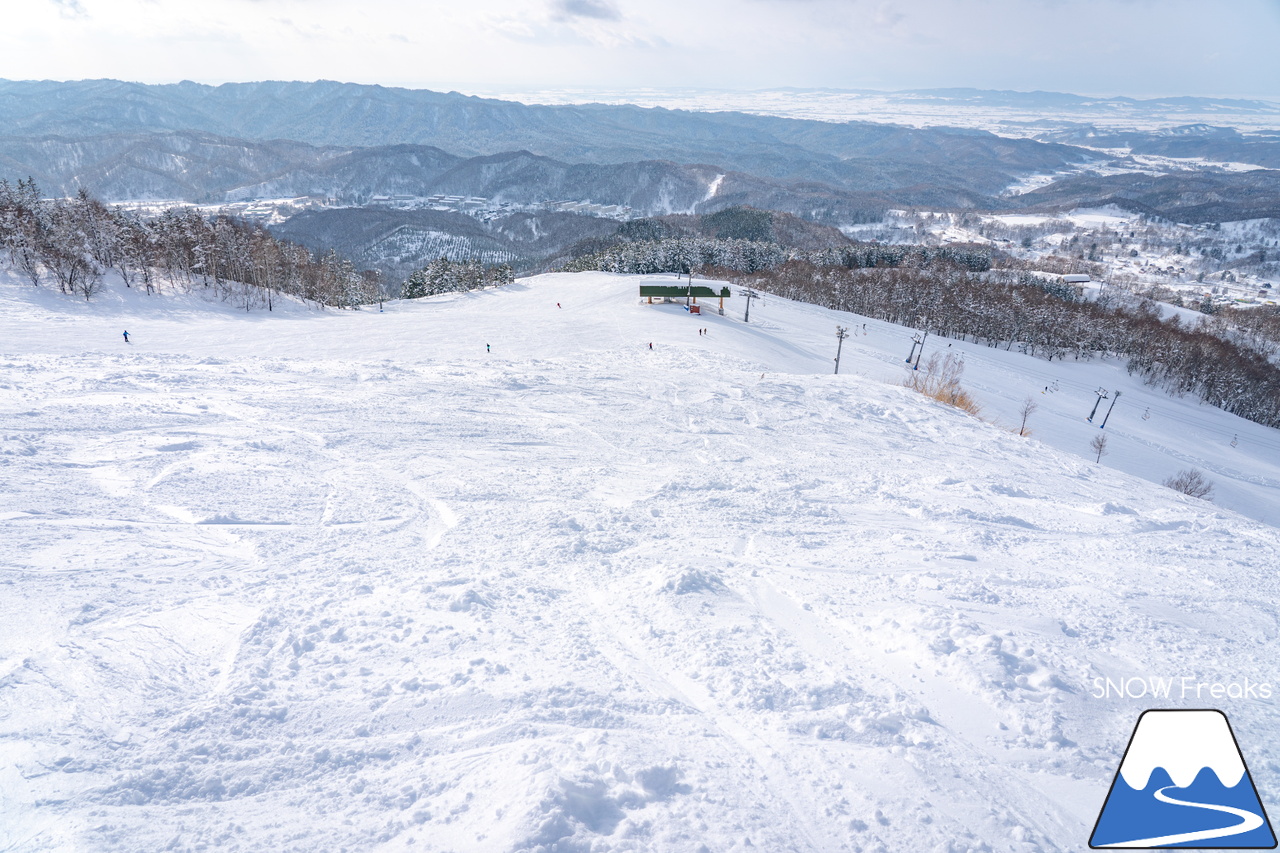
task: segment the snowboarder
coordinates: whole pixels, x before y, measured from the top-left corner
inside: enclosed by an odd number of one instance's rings
[[[557,304],[557,308],[561,308],[561,305],[558,301]]]
[[[123,330],[123,336],[125,344],[129,343],[129,334],[126,329],[124,332]]]

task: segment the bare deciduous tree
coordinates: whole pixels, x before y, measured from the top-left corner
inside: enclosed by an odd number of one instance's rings
[[[83,295],[88,300],[103,287],[103,275],[113,270],[128,288],[140,280],[150,295],[161,280],[178,287],[198,285],[212,296],[248,310],[257,307],[273,308],[276,294],[287,294],[324,305],[352,308],[381,301],[385,294],[378,277],[356,270],[351,262],[333,252],[315,258],[306,248],[277,240],[265,228],[222,215],[207,217],[190,208],[171,208],[146,219],[102,203],[83,190],[70,199],[43,199],[33,180],[21,181],[15,186],[0,179],[0,260],[38,286],[45,273],[54,279],[63,293]]]
[[[943,357],[935,352],[926,363],[924,370],[912,371],[904,382],[904,386],[976,416],[980,414],[980,408],[976,401],[961,387],[960,380],[964,370],[964,362],[950,353]]]
[[[1022,405],[1019,411],[1021,419],[1019,436],[1028,435],[1027,424],[1029,418],[1038,408],[1038,404],[1029,395]]]
[[[1102,456],[1107,454],[1107,435],[1100,433],[1094,437],[1090,443],[1090,447],[1096,454],[1095,462],[1099,463]]]
[[[1192,497],[1208,500],[1215,486],[1198,469],[1185,469],[1163,481],[1163,485]]]
[[[35,286],[39,286],[42,269],[42,254],[47,240],[48,222],[44,207],[41,203],[41,193],[33,180],[19,180],[16,187],[10,185],[7,180],[0,180],[0,241],[8,253],[11,265],[15,267]]]
[[[909,253],[900,264],[857,267],[825,264],[827,259],[811,253],[751,272],[721,272],[739,286],[917,328],[927,326],[933,335],[1019,351],[1050,360],[1122,357],[1130,373],[1175,395],[1194,394],[1211,405],[1268,426],[1280,426],[1280,367],[1270,361],[1267,354],[1248,345],[1248,337],[1232,333],[1216,336],[1208,326],[1168,322],[1152,303],[1117,299],[1109,310],[1094,300],[1077,299],[1026,270],[996,268],[978,277],[961,263],[944,263],[938,258],[923,266],[908,265]],[[672,241],[647,244],[658,271],[671,268],[657,252]],[[638,253],[644,248],[628,244],[625,250]],[[629,271],[651,271],[628,267]]]

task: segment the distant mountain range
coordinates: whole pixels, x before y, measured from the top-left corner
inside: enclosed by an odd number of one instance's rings
[[[1103,176],[1082,176],[1065,179],[1019,197],[1025,209],[1055,211],[1113,205],[1124,209],[1186,223],[1206,223],[1263,218],[1280,218],[1280,171],[1255,170],[1242,172],[1185,172],[1162,175],[1130,174]]]
[[[842,124],[851,121],[942,128],[973,128],[1017,138],[1027,138],[1038,132],[1088,125],[1125,131],[1138,129],[1155,130],[1173,125],[1218,124],[1253,132],[1273,130],[1280,126],[1280,100],[1203,97],[1165,97],[1157,98],[1103,97],[1039,91],[997,91],[960,88],[888,91],[788,87],[747,91],[723,89],[664,89],[610,90],[558,89],[508,92],[494,96],[530,104],[567,105],[595,102],[618,105],[625,104],[700,112],[734,111],[785,118],[814,119]]]
[[[358,205],[379,194],[462,194],[527,203],[559,198],[625,205],[648,215],[751,204],[832,222],[857,221],[891,206],[1002,208],[1038,201],[1000,199],[1001,190],[1032,174],[1077,173],[1108,157],[1096,149],[1125,149],[1135,154],[1239,162],[1280,169],[1280,135],[1250,134],[1202,124],[1133,133],[1077,125],[1029,139],[1009,139],[980,131],[799,120],[728,112],[710,113],[606,105],[538,106],[438,92],[330,82],[147,85],[99,79],[67,83],[0,81],[0,119],[9,134],[0,139],[0,175],[33,177],[60,195],[83,186],[110,200],[157,198],[212,203],[261,197],[325,195]],[[1102,99],[1056,93],[949,89],[896,93],[904,97],[1059,108],[1116,101],[1172,110],[1180,106],[1272,110],[1275,104],[1220,99]]]
[[[521,205],[564,199],[630,207],[640,215],[706,211],[743,204],[788,212],[827,222],[858,222],[879,217],[892,204],[969,207],[995,203],[994,197],[944,183],[914,182],[902,187],[856,191],[817,181],[787,182],[709,165],[657,160],[608,164],[568,163],[520,150],[464,159],[432,146],[412,145],[347,148],[282,141],[257,142],[189,131],[64,138],[0,137],[0,175],[35,178],[49,195],[70,195],[82,187],[107,200],[174,200],[213,204],[262,198],[329,197],[348,205],[364,205],[377,195],[464,195]]]
[[[1186,96],[1146,98],[1135,98],[1123,96],[1089,96],[1058,92],[1040,91],[983,90],[970,88],[936,88],[932,89],[902,90],[884,94],[906,100],[928,100],[940,103],[962,103],[987,107],[1008,107],[1020,109],[1039,109],[1066,112],[1114,108],[1152,112],[1167,116],[1187,112],[1206,113],[1210,112],[1280,114],[1280,103],[1254,99],[1221,98]]]
[[[1063,122],[1036,123],[1037,138],[1010,138],[979,130],[799,119],[763,115],[599,104],[543,106],[445,93],[323,81],[152,85],[95,80],[74,82],[0,82],[0,178],[34,177],[49,195],[69,195],[82,187],[107,200],[172,200],[210,204],[305,196],[332,198],[345,209],[303,213],[276,230],[314,247],[337,247],[364,265],[401,271],[439,254],[525,261],[553,256],[579,240],[606,236],[616,224],[537,208],[556,199],[629,208],[635,215],[704,214],[744,205],[838,226],[879,220],[889,208],[1040,210],[1115,204],[1167,218],[1193,222],[1280,216],[1280,136],[1279,132],[1240,132],[1202,122],[1142,131]],[[1275,103],[1221,99],[1100,99],[1074,95],[947,89],[894,94],[907,101],[1038,110],[1047,117],[1114,106],[1179,114],[1278,112]],[[380,196],[428,197],[437,195],[476,197],[525,209],[485,223],[457,211],[361,209]],[[1036,185],[1048,177],[1049,185],[1016,196],[1007,193],[1014,184]],[[1214,164],[1243,163],[1265,168],[1241,173]],[[1145,158],[1172,158],[1164,175]]]
[[[1219,127],[1199,123],[1172,127],[1156,131],[1118,131],[1087,126],[1042,134],[1037,138],[1066,144],[1109,149],[1127,149],[1129,153],[1188,159],[1201,159],[1222,163],[1244,163],[1273,169],[1280,168],[1280,132],[1243,134],[1233,128]]]
[[[0,81],[0,125],[10,137],[81,139],[191,130],[257,142],[285,139],[317,146],[370,147],[405,144],[435,146],[463,158],[521,150],[574,163],[616,164],[650,160],[703,164],[786,182],[815,181],[854,191],[881,191],[927,184],[992,195],[1025,174],[1056,170],[1087,161],[1091,155],[1071,146],[1005,138],[984,132],[941,128],[915,129],[881,124],[808,121],[735,113],[705,113],[608,105],[538,106],[438,92],[330,82],[148,85],[106,80],[61,83]]]

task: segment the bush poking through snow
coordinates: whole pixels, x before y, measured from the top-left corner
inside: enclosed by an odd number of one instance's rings
[[[1030,416],[1038,409],[1038,405],[1029,395],[1020,408],[1019,413],[1021,420],[1019,431],[1019,436],[1029,436],[1031,433],[1027,426]]]
[[[1206,478],[1201,471],[1194,469],[1185,469],[1163,481],[1163,485],[1192,497],[1209,500],[1214,488],[1213,483]]]
[[[903,384],[908,387],[934,399],[960,409],[977,417],[981,411],[976,401],[959,385],[964,368],[964,361],[949,353],[944,358],[936,353],[930,357],[923,370],[915,369]]]

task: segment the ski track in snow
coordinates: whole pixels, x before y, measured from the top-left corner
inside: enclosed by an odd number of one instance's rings
[[[104,303],[98,313],[0,283],[0,699],[0,850],[840,851],[1082,850],[1143,701],[1093,698],[1093,678],[1162,675],[1277,682],[1277,529],[944,408],[894,385],[908,331],[769,298],[752,309],[754,323],[636,304],[634,278],[548,275],[501,291],[447,297],[371,312],[242,317],[180,302],[169,314],[143,302]],[[1029,391],[1059,380],[1031,425],[1049,442],[1087,442],[1076,392],[1123,374],[1115,365],[1046,363],[956,342],[969,361],[967,384],[1004,420]],[[1248,474],[1222,490],[1274,518],[1275,459],[1226,456],[1130,410],[1113,420],[1115,449],[1157,472],[1169,453]],[[1228,707],[1265,802],[1274,791],[1280,723],[1271,702],[1235,701]],[[1275,432],[1128,384],[1124,391],[1204,430],[1237,429],[1260,445]],[[853,326],[838,378],[826,375],[836,319]],[[131,349],[104,351],[123,322],[136,337]]]

